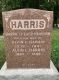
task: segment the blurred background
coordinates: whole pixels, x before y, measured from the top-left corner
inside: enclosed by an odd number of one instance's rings
[[[32,8],[46,10],[53,11],[54,19],[53,24],[52,37],[52,45],[51,58],[53,62],[59,71],[59,0],[0,0],[0,68],[1,68],[6,59],[5,54],[4,40],[3,37],[3,26],[2,17],[2,13],[3,11],[7,11],[19,9],[24,8]]]

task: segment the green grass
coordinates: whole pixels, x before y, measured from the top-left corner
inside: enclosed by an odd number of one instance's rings
[[[58,69],[59,65],[58,62],[59,64],[59,29],[55,28],[54,30],[53,28],[52,35],[52,53],[51,58],[53,62]],[[0,36],[0,69],[5,61],[5,52],[4,41],[3,36]]]
[[[3,36],[0,36],[0,69],[5,61],[5,51],[4,46],[4,42],[3,39],[4,41]]]
[[[54,28],[56,29],[53,29],[52,36],[52,57],[51,55],[52,60],[57,68],[59,68],[59,29],[58,28]]]

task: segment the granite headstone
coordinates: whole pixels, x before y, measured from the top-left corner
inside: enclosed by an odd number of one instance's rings
[[[52,11],[48,11],[36,9],[18,9],[20,10],[16,10],[4,12],[2,13],[3,17],[3,22],[4,32],[5,48],[6,52],[7,68],[48,68],[50,67],[50,63],[51,49],[51,33],[52,29],[53,17],[53,13]]]

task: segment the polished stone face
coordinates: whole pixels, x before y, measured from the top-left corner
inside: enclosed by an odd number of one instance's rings
[[[51,47],[51,33],[52,29],[53,17],[53,13],[52,11],[48,11],[35,9],[21,9],[17,10],[5,12],[2,13],[3,17],[3,21],[4,33],[5,47],[6,53],[7,67],[10,68],[48,68],[50,67],[50,63]]]

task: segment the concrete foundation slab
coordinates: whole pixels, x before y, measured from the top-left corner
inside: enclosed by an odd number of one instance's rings
[[[54,65],[52,61],[50,63],[50,69],[7,69],[7,65],[6,61],[0,71],[0,80],[59,80],[59,76],[57,75],[59,75],[57,70]]]

